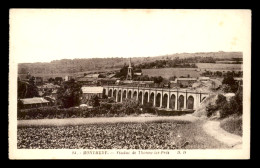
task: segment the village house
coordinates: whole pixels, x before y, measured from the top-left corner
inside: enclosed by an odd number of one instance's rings
[[[81,103],[84,104],[89,104],[89,100],[95,95],[96,95],[100,98],[103,98],[103,87],[82,87],[81,90],[82,90],[82,94]]]
[[[104,78],[100,80],[102,86],[103,85],[111,85],[115,84],[116,80],[119,80],[116,78]]]
[[[73,79],[73,77],[68,75],[67,74],[64,78],[64,81],[68,81],[72,79]]]
[[[97,84],[98,80],[97,78],[93,78],[81,77],[83,78],[78,78],[75,80],[79,83],[83,85],[93,85]]]
[[[144,87],[152,87],[154,85],[154,81],[133,81],[133,83],[135,86]]]
[[[103,75],[97,74],[88,74],[84,77],[89,78],[99,78]]]
[[[54,90],[59,88],[60,86],[59,85],[55,85],[51,83],[46,83],[46,84],[39,86],[37,86],[38,90],[41,91],[51,91],[52,92]]]
[[[134,75],[137,76],[142,76],[142,72],[135,72]]]
[[[34,108],[46,106],[50,105],[50,102],[47,100],[41,97],[35,97],[31,98],[26,98],[17,100],[19,101],[20,104],[21,102],[21,108]]]
[[[56,100],[57,100],[57,93],[58,89],[56,89],[52,91],[51,96],[52,97]]]
[[[182,88],[183,86],[183,88],[187,87],[191,87],[193,83],[194,83],[198,80],[195,78],[177,78],[177,85]]]

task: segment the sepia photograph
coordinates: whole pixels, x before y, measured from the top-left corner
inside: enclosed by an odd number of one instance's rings
[[[196,159],[250,159],[251,49],[251,10],[204,9],[71,9],[9,9],[9,155],[9,159]]]

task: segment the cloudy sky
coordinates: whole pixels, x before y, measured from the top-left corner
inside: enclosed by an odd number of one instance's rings
[[[49,62],[53,60],[81,58],[106,57],[125,57],[154,56],[186,52],[204,52],[227,51],[243,51],[248,45],[250,37],[250,12],[247,10],[165,10],[132,10],[128,9],[122,10],[113,10],[109,9],[97,10],[92,9],[88,10],[77,10],[29,9],[10,9],[10,55],[17,63],[32,62]]]

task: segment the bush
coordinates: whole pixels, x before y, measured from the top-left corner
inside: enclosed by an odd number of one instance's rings
[[[217,110],[219,108],[215,105],[212,105],[211,103],[207,106],[206,107],[206,113],[207,117],[211,117]]]
[[[242,128],[242,116],[233,115],[221,121],[220,126],[222,128],[228,132],[241,136],[242,136],[243,129]]]
[[[220,118],[225,118],[233,114],[234,114],[234,110],[231,108],[230,103],[227,103],[222,106],[224,107],[221,107],[220,114]]]
[[[142,110],[143,108],[142,112],[144,113],[147,113],[156,114],[156,110],[153,106],[153,103],[151,102],[147,102],[149,103],[144,103],[146,104],[142,105]]]

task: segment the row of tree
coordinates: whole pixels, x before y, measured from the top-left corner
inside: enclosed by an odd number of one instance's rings
[[[236,71],[238,72],[234,71],[230,71],[224,72],[218,71],[212,72],[214,71],[207,71],[207,70],[201,74],[202,76],[211,77],[221,77],[230,76],[237,77],[241,77],[243,76],[243,72],[241,71]]]

